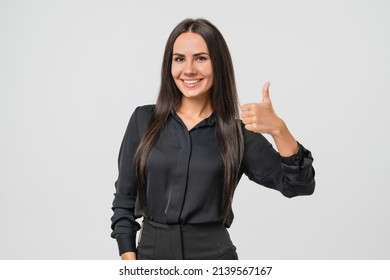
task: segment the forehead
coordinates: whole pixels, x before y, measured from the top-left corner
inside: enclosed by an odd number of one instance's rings
[[[175,41],[173,47],[173,52],[176,53],[186,54],[187,53],[195,53],[204,52],[208,53],[208,49],[206,43],[202,37],[199,34],[187,32],[179,35]]]

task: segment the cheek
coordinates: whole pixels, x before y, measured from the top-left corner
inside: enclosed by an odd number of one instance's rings
[[[173,80],[177,87],[180,87],[179,80],[178,82],[178,78],[180,75],[180,71],[178,71],[177,67],[171,67],[171,75],[173,79]]]
[[[180,67],[172,65],[171,70],[171,74],[173,78],[177,78],[180,74],[181,70],[180,72]]]
[[[205,69],[207,71],[203,72],[203,73],[205,77],[207,77],[209,83],[212,84],[213,82],[213,72],[211,68]]]
[[[212,79],[213,73],[211,64],[207,64],[202,67],[203,68],[202,71],[203,75],[208,77]]]

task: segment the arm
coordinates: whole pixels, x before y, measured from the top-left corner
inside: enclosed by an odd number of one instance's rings
[[[118,178],[115,184],[115,191],[112,209],[114,213],[111,219],[112,237],[116,239],[119,249],[119,253],[123,259],[135,259],[136,243],[135,244],[136,232],[140,229],[140,225],[136,222],[136,218],[134,212],[136,203],[137,193],[135,170],[133,163],[133,159],[140,140],[139,130],[137,116],[138,107],[133,114],[130,120],[123,139],[120,150],[118,160]]]
[[[248,131],[244,131],[245,149],[241,167],[241,173],[245,173],[249,179],[266,187],[280,191],[285,196],[289,198],[304,195],[310,195],[314,192],[315,184],[315,172],[312,165],[313,159],[310,152],[298,143],[298,152],[290,157],[282,157],[272,146],[265,137],[261,134]]]
[[[284,121],[277,116],[273,109],[269,93],[269,82],[263,88],[263,99],[261,103],[257,103],[247,104],[242,106],[242,120],[245,127],[244,131],[245,143],[245,151],[243,161],[243,170],[251,180],[268,187],[281,191],[285,196],[290,197],[301,195],[308,195],[314,192],[315,183],[314,176],[315,172],[312,166],[313,159],[310,152],[297,142],[289,131]],[[272,146],[264,137],[261,133],[266,133],[272,135],[279,153],[274,150]]]

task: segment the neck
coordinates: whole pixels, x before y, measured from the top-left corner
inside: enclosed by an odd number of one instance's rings
[[[180,104],[177,110],[178,113],[185,115],[192,118],[204,118],[210,116],[213,111],[210,98],[205,99],[187,98],[183,96]]]

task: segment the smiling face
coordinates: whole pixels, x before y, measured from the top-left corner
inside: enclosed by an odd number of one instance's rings
[[[171,73],[176,85],[183,95],[183,97],[190,98],[210,98],[209,94],[213,83],[213,75],[212,66],[206,43],[200,35],[195,33],[186,32],[178,36],[173,46],[173,53]]]

